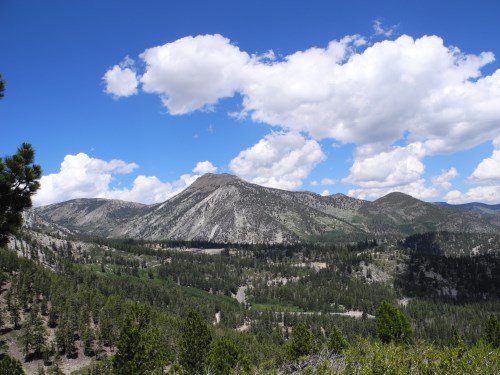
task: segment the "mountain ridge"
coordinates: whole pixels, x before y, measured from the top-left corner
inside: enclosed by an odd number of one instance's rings
[[[500,223],[476,212],[471,212],[421,201],[404,193],[391,193],[372,202],[338,194],[324,196],[308,191],[289,191],[265,187],[247,182],[231,174],[204,174],[184,190],[165,202],[149,205],[107,199],[78,199],[33,209],[35,214],[45,220],[82,233],[110,237],[126,237],[150,240],[198,240],[228,243],[285,243],[315,240],[337,239],[342,237],[361,238],[389,235],[404,235],[429,231],[437,231],[495,233],[500,229]]]

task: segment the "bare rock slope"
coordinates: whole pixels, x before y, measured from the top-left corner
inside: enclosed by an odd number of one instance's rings
[[[86,234],[154,240],[170,239],[241,243],[284,243],[308,240],[334,239],[339,237],[362,238],[373,235],[396,234],[410,234],[438,230],[485,233],[498,233],[499,227],[493,223],[463,210],[424,202],[402,193],[392,193],[373,202],[364,201],[340,194],[325,197],[309,192],[293,192],[264,187],[246,182],[237,177],[226,174],[206,174],[198,179],[187,189],[163,203],[149,206],[120,201],[99,199],[79,199],[35,209],[35,214],[46,220]]]

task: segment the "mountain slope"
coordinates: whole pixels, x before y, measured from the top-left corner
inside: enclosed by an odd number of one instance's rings
[[[148,205],[124,201],[96,198],[92,199],[76,199],[64,202],[41,207],[35,209],[36,214],[45,220],[65,227],[71,230],[88,234],[105,236],[124,223],[129,221],[134,217],[146,213],[148,209]]]
[[[170,239],[241,243],[283,243],[312,240],[363,239],[367,237],[390,235],[405,235],[433,231],[443,231],[473,233],[498,233],[500,224],[477,212],[471,212],[424,202],[402,193],[392,193],[372,202],[357,199],[340,194],[325,197],[309,192],[293,192],[264,187],[246,182],[237,177],[226,174],[206,174],[196,180],[190,187],[163,203],[148,206],[134,203],[101,199],[79,199],[39,208],[34,211],[40,218],[86,234],[154,240],[165,240]]]
[[[340,202],[336,206],[336,198],[325,198],[313,193],[291,192],[263,187],[248,183],[236,177],[225,174],[220,175],[206,174],[193,183],[189,188],[162,204],[154,206],[148,214],[133,220],[124,227],[117,230],[115,235],[153,239],[162,239],[166,238],[190,240],[194,239],[221,242],[254,243],[271,243],[292,242],[328,231],[338,231],[344,233],[358,233],[363,231],[342,218],[351,215],[351,210],[343,208]]]

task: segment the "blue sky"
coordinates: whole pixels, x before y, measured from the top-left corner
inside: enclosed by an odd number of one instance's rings
[[[7,82],[6,96],[0,102],[0,155],[11,155],[22,142],[30,142],[37,151],[36,159],[44,171],[41,191],[34,199],[36,206],[79,197],[104,197],[152,203],[169,199],[205,172],[230,173],[262,185],[293,190],[308,190],[324,194],[343,193],[372,200],[392,191],[403,191],[428,201],[500,203],[500,34],[498,1],[348,1],[92,1],[25,1],[5,0],[0,3],[0,71]]]

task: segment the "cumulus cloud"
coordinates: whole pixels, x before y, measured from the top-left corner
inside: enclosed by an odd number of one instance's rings
[[[162,182],[155,176],[148,176],[140,175],[135,178],[131,189],[126,188],[122,189],[107,190],[100,193],[97,197],[112,199],[118,199],[128,201],[139,202],[149,204],[163,202],[179,193],[193,183],[200,175],[183,174],[178,180],[171,182]]]
[[[127,56],[120,65],[114,65],[111,69],[107,71],[103,77],[106,86],[105,88],[105,92],[115,97],[126,97],[137,94],[139,89],[137,89],[139,82],[134,67],[134,61]]]
[[[376,148],[369,146],[360,148],[351,168],[351,174],[342,181],[358,186],[359,188],[349,190],[348,194],[362,199],[375,199],[388,193],[397,191],[406,193],[420,199],[434,198],[451,187],[451,180],[459,175],[458,171],[454,168],[443,170],[440,175],[431,177],[431,185],[426,184],[426,180],[422,177],[425,171],[425,166],[421,160],[425,155],[425,149],[421,143],[414,143],[405,147],[397,146],[388,151],[379,152]]]
[[[165,106],[171,114],[184,114],[209,107],[217,103],[219,99],[231,96],[242,87],[241,76],[241,71],[250,61],[249,55],[230,43],[229,39],[225,38],[220,35],[203,35],[194,37],[186,37],[170,43],[145,50],[139,57],[146,63],[146,70],[141,78],[142,88],[145,92],[158,94]]]
[[[455,178],[459,176],[459,174],[457,170],[453,167],[446,171],[444,169],[441,174],[437,176],[432,177],[432,184],[435,186],[440,188],[444,190],[448,190],[450,189],[452,185],[450,181]]]
[[[342,180],[343,182],[360,186],[364,188],[392,188],[412,183],[420,179],[425,169],[425,167],[421,160],[425,154],[425,152],[421,143],[415,143],[404,147],[397,146],[388,151],[379,152],[372,155],[362,148],[358,150],[358,153],[350,170],[350,175]]]
[[[444,198],[447,203],[453,204],[457,204],[473,202],[483,202],[493,204],[500,204],[500,186],[478,186],[470,189],[464,193],[458,190],[453,190],[447,193]]]
[[[143,91],[158,94],[171,114],[183,114],[215,105],[219,99],[240,93],[243,99],[241,115],[250,115],[254,120],[282,127],[297,132],[306,132],[316,139],[331,138],[343,142],[362,144],[380,142],[390,145],[406,134],[411,142],[424,142],[429,153],[444,153],[472,147],[496,136],[500,108],[497,104],[500,93],[500,70],[483,78],[480,69],[495,59],[489,51],[478,55],[466,55],[457,48],[445,46],[443,40],[436,36],[425,36],[417,39],[404,35],[394,40],[385,40],[365,47],[366,40],[359,36],[349,36],[330,42],[326,48],[312,48],[294,53],[276,61],[271,60],[266,62],[241,50],[221,35],[202,35],[194,37],[186,37],[164,45],[147,49],[140,56],[147,66],[140,79]],[[123,78],[124,96],[136,91],[136,75],[129,67],[114,66],[105,76],[115,77],[114,88],[108,91],[120,96],[119,78]]]
[[[495,182],[500,183],[500,149],[496,149],[498,150],[494,150],[492,156],[481,161],[472,174],[469,178],[469,181],[479,183]]]
[[[264,186],[291,190],[296,189],[302,185],[302,181],[318,163],[324,160],[325,156],[320,146],[316,141],[304,138],[301,134],[293,133],[276,132],[267,135],[256,144],[249,148],[240,152],[239,155],[230,162],[229,166],[232,171],[239,176],[251,182]]]
[[[157,177],[140,175],[136,177],[131,188],[114,189],[110,188],[110,184],[117,174],[129,174],[139,167],[136,163],[127,163],[121,160],[106,161],[90,157],[83,152],[76,155],[66,155],[61,165],[60,172],[42,176],[41,181],[41,188],[33,198],[34,205],[39,206],[79,198],[102,198],[117,199],[145,203],[156,203],[164,201],[175,195],[187,187],[199,177],[203,170],[217,170],[209,161],[200,162],[193,170],[194,174],[184,174],[178,180],[171,182],[161,182]]]
[[[213,165],[210,161],[201,161],[203,162],[198,162],[194,169],[193,168],[193,172],[201,174],[210,173],[214,173],[216,172],[218,168]]]
[[[500,203],[500,137],[497,137],[493,142],[494,149],[491,157],[483,159],[468,178],[466,182],[481,186],[472,187],[465,192],[457,190],[453,190],[446,194],[445,199],[448,203],[456,204],[477,201],[495,204]]]
[[[407,133],[412,142],[425,142],[429,153],[441,153],[472,147],[496,136],[497,123],[500,118],[500,108],[497,104],[500,93],[500,71],[482,78],[480,69],[494,60],[493,54],[465,55],[458,48],[445,46],[443,40],[436,36],[425,36],[417,39],[404,35],[394,40],[385,40],[365,47],[366,40],[359,36],[349,36],[330,42],[326,48],[312,48],[294,53],[276,61],[268,60],[264,62],[232,45],[230,40],[219,35],[204,35],[183,38],[164,45],[148,49],[139,56],[147,65],[141,80],[145,92],[158,94],[171,114],[181,114],[212,106],[220,99],[240,93],[243,99],[241,114],[251,115],[252,119],[298,132],[306,132],[316,139],[331,138],[339,141],[360,144],[380,142],[390,145]]]
[[[116,96],[127,96],[136,92],[139,81],[144,92],[157,94],[170,114],[184,114],[199,110],[212,110],[220,99],[240,94],[242,100],[240,110],[229,114],[236,118],[250,117],[254,121],[276,126],[291,134],[306,134],[316,140],[331,139],[340,144],[351,143],[359,147],[349,174],[343,181],[365,189],[385,189],[399,187],[420,191],[422,196],[430,193],[419,185],[424,168],[423,157],[458,152],[492,140],[499,145],[498,124],[500,120],[500,69],[485,77],[480,70],[495,60],[493,53],[465,54],[458,47],[447,46],[439,36],[424,36],[419,38],[403,35],[394,39],[370,43],[358,34],[331,41],[325,48],[314,47],[277,58],[272,51],[260,55],[246,53],[222,35],[203,35],[194,37],[189,36],[160,46],[147,49],[139,56],[146,65],[140,76],[129,66],[115,66],[106,73],[107,91]],[[295,187],[300,178],[285,182],[277,169],[269,166],[260,169],[260,181],[271,186]],[[242,152],[232,163],[236,169],[256,183],[259,178],[256,173],[246,171],[245,166],[256,163],[250,155],[260,143]],[[375,33],[386,37],[392,34],[393,28],[386,28],[378,21],[374,21]],[[395,162],[396,171],[392,171],[383,163]],[[370,155],[364,154],[364,148],[377,149]],[[473,178],[485,176],[481,167]],[[449,186],[445,181],[439,189]],[[416,144],[421,150],[415,155]],[[267,138],[260,142],[271,144]],[[270,171],[277,174],[271,178]]]
[[[392,192],[402,192],[419,199],[424,199],[433,198],[439,195],[439,190],[432,186],[426,186],[425,179],[419,179],[406,184],[388,187],[372,187],[356,189],[352,189],[348,191],[348,195],[362,199],[367,199],[369,200],[376,199]]]

